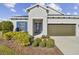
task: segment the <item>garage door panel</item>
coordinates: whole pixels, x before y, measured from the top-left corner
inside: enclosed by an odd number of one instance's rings
[[[53,36],[74,36],[75,34],[75,24],[48,24],[48,35]]]

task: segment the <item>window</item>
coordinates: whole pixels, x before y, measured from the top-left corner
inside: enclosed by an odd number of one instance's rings
[[[17,22],[17,28],[21,31],[27,31],[27,22]]]

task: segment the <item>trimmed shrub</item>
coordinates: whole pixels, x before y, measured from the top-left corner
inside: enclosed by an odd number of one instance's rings
[[[46,45],[46,40],[44,40],[40,42],[39,46],[41,47],[45,47]]]
[[[54,47],[55,43],[54,40],[49,38],[46,42],[46,47],[49,48]]]
[[[41,41],[41,39],[39,38],[34,39],[37,41],[38,44],[38,46]]]
[[[41,38],[44,39],[47,37],[44,35],[43,34]]]
[[[42,41],[41,40],[40,38],[36,38],[32,44],[33,47],[36,47],[40,45],[38,44]]]
[[[37,47],[38,45],[37,41],[35,40],[32,44],[33,47]]]

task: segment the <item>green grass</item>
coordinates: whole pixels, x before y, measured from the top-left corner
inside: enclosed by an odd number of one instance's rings
[[[13,55],[17,54],[15,51],[11,49],[4,45],[0,45],[0,55]]]

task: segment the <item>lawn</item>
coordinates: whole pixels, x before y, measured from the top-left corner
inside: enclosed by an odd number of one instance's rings
[[[11,49],[4,45],[0,45],[0,55],[15,55],[17,53],[15,52]]]

